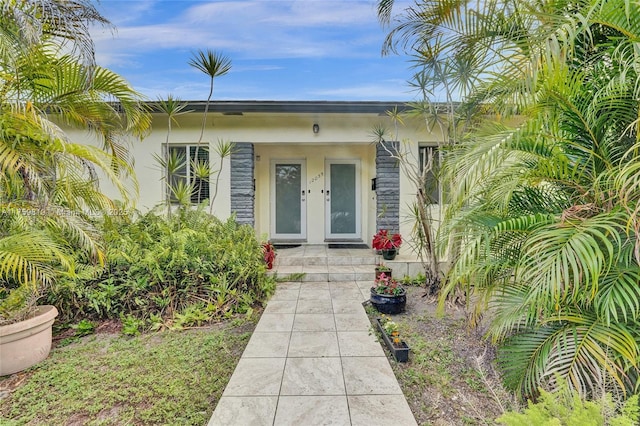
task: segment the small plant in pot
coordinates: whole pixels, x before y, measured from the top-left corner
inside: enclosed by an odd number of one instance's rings
[[[274,261],[275,263],[276,253],[275,248],[271,242],[267,241],[267,242],[262,243],[263,257],[267,267],[267,269],[272,269],[273,267]]]
[[[387,260],[393,260],[397,254],[398,250],[402,244],[402,236],[398,233],[391,234],[385,229],[381,229],[373,236],[372,247],[376,250],[381,252],[384,259]]]
[[[406,306],[406,290],[397,281],[383,273],[381,273],[379,277],[374,281],[374,285],[370,290],[370,301],[375,308],[380,312],[386,314],[396,314],[404,311]]]
[[[376,322],[379,330],[387,347],[398,362],[407,362],[410,349],[406,342],[402,341],[400,337],[399,327],[398,324],[391,320],[389,316],[385,315],[381,315],[381,317],[376,319]]]
[[[385,276],[390,277],[392,276],[392,269],[384,264],[384,263],[380,262],[377,266],[376,264],[375,273],[375,280],[379,279],[382,274],[385,274]]]

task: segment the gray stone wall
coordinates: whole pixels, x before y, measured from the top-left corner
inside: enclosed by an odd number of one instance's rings
[[[376,208],[377,216],[376,224],[377,230],[382,229],[386,229],[393,233],[399,232],[400,216],[400,168],[398,163],[379,142],[376,147],[376,193],[377,204]],[[384,142],[392,151],[398,148],[398,142]]]
[[[230,159],[231,168],[230,177],[230,182],[231,212],[235,213],[237,222],[243,224],[255,225],[255,202],[254,179],[254,147],[252,143],[241,142],[235,144]]]

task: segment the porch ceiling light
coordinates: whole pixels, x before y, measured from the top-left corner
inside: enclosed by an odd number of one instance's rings
[[[319,131],[320,129],[318,124],[316,123],[314,124],[313,125],[313,133],[315,134],[319,133]]]

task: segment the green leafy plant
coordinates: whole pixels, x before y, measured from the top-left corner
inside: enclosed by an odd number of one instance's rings
[[[89,28],[92,24],[110,24],[87,0],[71,2],[4,1],[0,18],[0,169],[0,319],[0,324],[18,321],[30,315],[42,294],[59,277],[83,274],[83,268],[100,267],[104,261],[104,250],[90,216],[109,212],[116,207],[115,202],[104,195],[96,183],[98,171],[118,189],[123,200],[130,199],[136,185],[124,140],[131,136],[143,137],[150,127],[150,116],[140,103],[141,97],[120,76],[96,64]],[[102,149],[69,138],[59,123],[90,131],[103,145]]]
[[[140,335],[141,331],[144,327],[145,323],[144,321],[134,317],[131,315],[121,315],[122,329],[122,333],[127,336],[136,336]]]
[[[404,286],[422,286],[425,284],[426,280],[426,276],[422,273],[418,273],[417,275],[413,277],[406,275],[400,280],[401,284]]]
[[[376,266],[376,271],[385,272],[391,271],[391,268],[386,265],[382,262],[379,262]]]
[[[607,388],[630,396],[639,389],[640,341],[639,335],[640,279],[640,168],[637,93],[640,61],[636,52],[640,29],[636,8],[624,0],[589,0],[571,4],[548,1],[523,1],[516,7],[499,0],[479,3],[450,1],[416,2],[389,21],[389,0],[383,0],[382,17],[394,24],[384,46],[390,50],[403,45],[415,60],[415,88],[427,98],[442,93],[447,106],[418,102],[417,108],[432,108],[433,123],[443,126],[452,143],[445,149],[441,177],[449,196],[439,233],[440,250],[448,255],[452,264],[440,297],[441,309],[460,292],[466,292],[473,308],[472,321],[490,317],[487,336],[500,346],[499,359],[506,385],[522,397],[534,397],[547,379],[557,373],[564,377],[568,385],[585,397]]]
[[[71,326],[75,331],[75,336],[80,337],[86,336],[95,333],[96,325],[91,320],[83,319],[76,324]]]
[[[145,321],[145,327],[157,329],[188,327],[238,313],[245,313],[268,296],[275,289],[275,279],[267,276],[261,245],[256,239],[254,230],[246,225],[238,225],[233,218],[223,222],[200,209],[177,210],[171,217],[150,212],[135,219],[124,217],[110,218],[103,223],[107,252],[105,269],[96,276],[80,280],[70,277],[58,281],[48,294],[49,301],[59,307],[63,318],[78,316],[102,318],[117,318],[126,315]]]
[[[576,393],[570,392],[564,380],[560,379],[558,388],[552,393],[541,389],[538,401],[534,403],[530,401],[522,413],[512,411],[505,413],[497,419],[497,423],[509,426],[542,426],[547,425],[570,426],[636,426],[640,420],[640,409],[638,405],[638,395],[634,395],[627,400],[617,413],[610,393],[596,400],[584,400]]]
[[[390,318],[389,316],[382,314],[380,317],[381,323],[387,335],[391,336],[394,332],[398,333],[399,329],[399,325]]]
[[[375,279],[373,288],[377,294],[390,295],[400,295],[405,293],[406,291],[396,280],[382,272],[379,276]]]

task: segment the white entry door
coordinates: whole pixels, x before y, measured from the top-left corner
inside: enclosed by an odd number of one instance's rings
[[[306,210],[306,160],[272,160],[271,165],[271,233],[272,239],[282,239],[297,240],[306,239],[307,235]]]
[[[347,160],[326,160],[325,169],[325,235],[327,239],[335,240],[346,239],[361,239],[361,209],[360,202],[361,198],[360,177],[360,161],[352,158]]]

